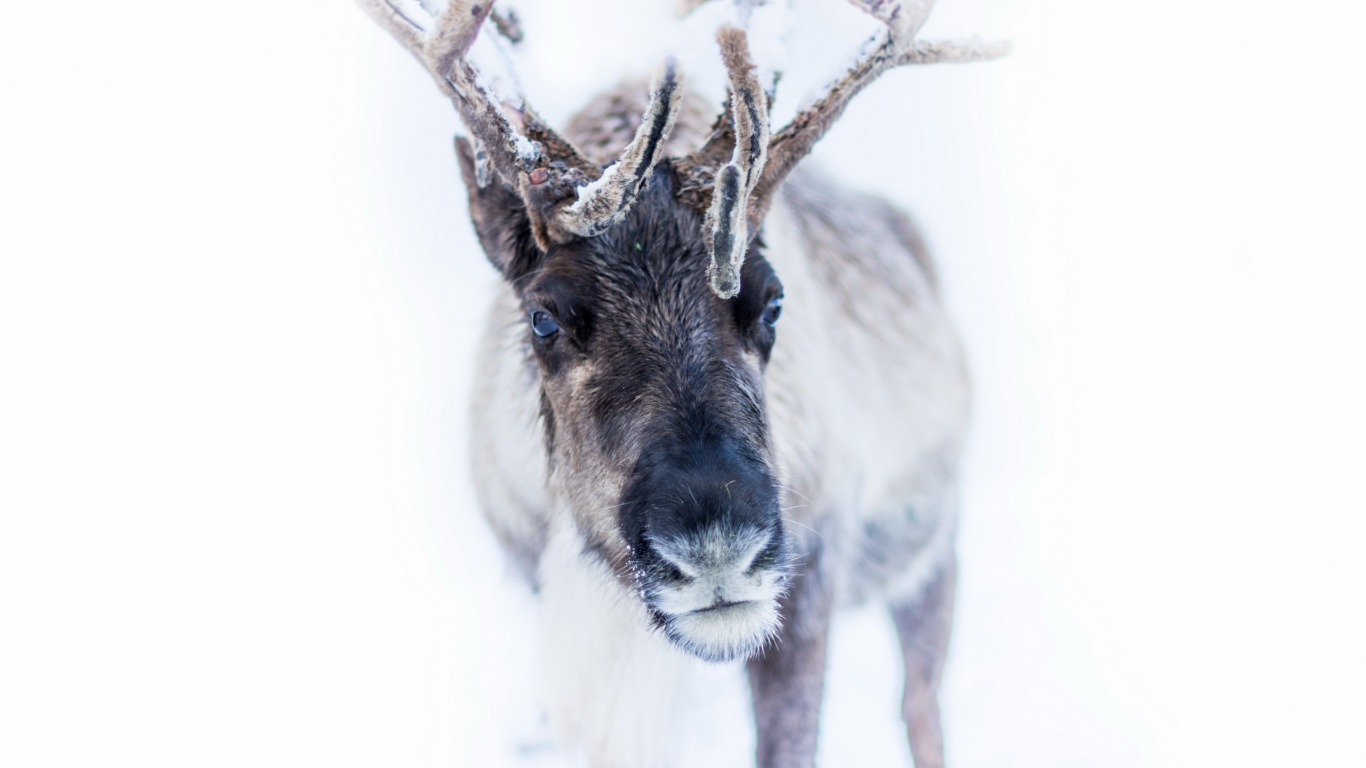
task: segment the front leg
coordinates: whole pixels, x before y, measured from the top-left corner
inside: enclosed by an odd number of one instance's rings
[[[957,571],[956,558],[951,557],[917,600],[893,605],[891,611],[898,632],[905,665],[905,687],[903,701],[903,717],[906,724],[909,744],[916,768],[944,768],[942,733],[938,697],[951,630]]]
[[[833,599],[831,585],[822,568],[819,550],[802,557],[790,591],[783,599],[781,607],[784,624],[777,641],[747,662],[757,729],[757,768],[810,768],[814,764],[826,661],[828,629]]]

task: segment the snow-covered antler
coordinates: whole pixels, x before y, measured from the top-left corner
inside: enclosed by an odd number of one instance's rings
[[[529,173],[542,157],[539,148],[517,133],[498,101],[483,85],[476,70],[465,58],[492,6],[488,0],[452,0],[440,16],[433,18],[417,0],[358,0],[360,5],[422,64],[434,78],[440,88],[452,101],[474,139],[479,155],[507,182],[515,185],[519,173]]]
[[[666,63],[652,90],[652,96],[633,139],[625,148],[617,162],[608,167],[597,181],[578,190],[578,199],[564,211],[564,223],[572,231],[585,237],[601,233],[623,215],[660,158],[665,143],[675,123],[682,94],[672,57]]]
[[[823,96],[772,137],[768,163],[751,199],[750,221],[757,223],[767,210],[784,179],[840,116],[852,98],[885,71],[902,65],[977,61],[998,58],[1007,54],[1011,48],[1008,42],[958,41],[923,42],[915,39],[936,0],[848,0],[854,5],[883,23],[887,28],[869,41],[866,54],[841,78],[831,85]]]
[[[733,27],[723,27],[717,37],[728,74],[732,117],[730,126],[734,147],[729,161],[716,172],[705,228],[707,249],[710,256],[709,275],[713,291],[722,298],[731,298],[739,292],[740,270],[748,244],[748,220],[749,196],[760,180],[766,163],[769,140],[767,97],[759,85],[748,49],[746,33]]]
[[[1008,54],[1008,42],[924,42],[914,39],[934,5],[934,0],[849,0],[852,4],[883,23],[887,28],[868,42],[865,55],[818,100],[770,138],[767,123],[769,100],[756,82],[742,31],[724,28],[718,37],[730,79],[729,118],[723,113],[703,147],[675,163],[681,182],[679,196],[685,203],[707,211],[708,250],[712,257],[709,269],[713,290],[724,299],[739,292],[739,272],[748,243],[786,177],[841,115],[852,97],[887,70],[901,65],[984,60]],[[698,0],[684,3],[685,12],[706,1]],[[729,162],[724,150],[733,146]]]
[[[493,7],[494,0],[450,0],[445,10],[434,19],[417,0],[356,0],[359,4],[430,72],[443,92],[450,98],[473,137],[479,186],[489,183],[489,167],[526,202],[536,242],[544,250],[556,243],[602,232],[625,213],[661,155],[664,144],[676,118],[681,92],[671,61],[657,85],[640,130],[619,159],[604,172],[581,155],[569,142],[553,131],[525,103],[511,109],[525,133],[519,133],[503,104],[483,85],[478,72],[465,57]]]

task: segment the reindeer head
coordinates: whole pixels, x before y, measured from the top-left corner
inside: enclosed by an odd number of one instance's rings
[[[414,2],[360,0],[364,7],[427,66],[460,113],[473,137],[456,145],[480,244],[523,304],[527,353],[538,369],[546,440],[555,488],[566,503],[591,557],[601,557],[642,600],[657,625],[683,649],[708,660],[748,657],[775,634],[791,556],[779,503],[779,483],[765,405],[765,368],[776,340],[783,288],[756,239],[765,212],[788,173],[841,113],[849,98],[886,69],[899,64],[976,58],[1000,52],[982,47],[922,44],[912,39],[921,22],[883,0],[854,0],[889,26],[868,55],[821,100],[772,137],[768,125],[769,97],[759,85],[742,30],[725,27],[718,36],[731,87],[727,108],[700,149],[684,157],[666,158],[664,150],[679,109],[681,89],[671,63],[658,79],[638,130],[616,161],[602,168],[545,125],[529,107],[503,105],[484,88],[465,54],[491,9],[491,0],[455,0],[434,20]]]

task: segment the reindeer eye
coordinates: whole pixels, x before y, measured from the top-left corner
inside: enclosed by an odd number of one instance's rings
[[[761,320],[765,323],[771,326],[775,325],[782,311],[782,297],[775,297],[768,302],[761,316]]]
[[[531,321],[533,332],[540,337],[547,337],[557,332],[559,327],[556,321],[549,313],[542,310],[536,310],[531,313]]]

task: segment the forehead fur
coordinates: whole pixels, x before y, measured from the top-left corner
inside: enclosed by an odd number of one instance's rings
[[[638,427],[657,437],[668,433],[679,446],[705,435],[748,433],[763,427],[760,385],[743,350],[758,343],[752,329],[773,284],[764,259],[756,256],[746,262],[746,288],[739,297],[723,301],[711,289],[705,269],[709,260],[702,244],[702,216],[675,199],[669,168],[658,168],[624,219],[604,234],[554,249],[526,289],[526,304],[553,312],[568,338],[542,360],[551,379],[585,364],[592,373],[573,386],[575,405],[557,417],[590,419],[603,447],[637,444]],[[551,388],[560,392],[569,380]],[[763,443],[759,437],[741,442]]]
[[[651,175],[642,191],[622,220],[601,235],[552,250],[543,269],[544,276],[535,282],[570,277],[570,273],[581,273],[580,277],[591,276],[597,287],[626,294],[625,298],[647,294],[663,284],[691,284],[698,269],[705,269],[702,235],[702,219],[698,213],[678,203],[673,194],[671,173],[665,168],[659,168]]]
[[[773,279],[771,268],[757,253],[747,260],[741,296],[729,301],[716,297],[708,285],[702,214],[675,199],[673,172],[666,161],[657,168],[623,219],[603,234],[554,249],[525,288],[529,301],[546,300],[565,322],[596,325],[608,315],[626,313],[637,322],[658,326],[633,330],[696,330],[746,310],[748,303],[767,301]]]

